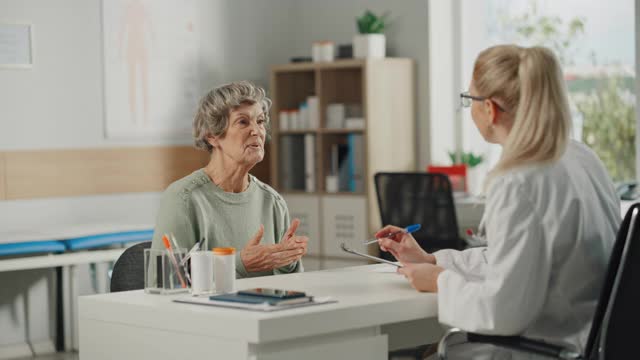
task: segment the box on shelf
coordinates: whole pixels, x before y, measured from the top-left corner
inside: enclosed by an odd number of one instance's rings
[[[355,118],[346,118],[345,121],[345,128],[347,129],[360,130],[365,128],[365,122],[364,118],[357,118],[353,117]]]
[[[340,129],[344,128],[345,110],[345,104],[339,103],[334,103],[329,105],[328,103],[326,111],[327,123],[326,128],[333,129]]]

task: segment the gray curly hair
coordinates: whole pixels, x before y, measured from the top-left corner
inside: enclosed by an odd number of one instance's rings
[[[252,105],[257,103],[261,105],[265,118],[265,125],[268,131],[270,122],[269,113],[272,101],[267,97],[264,89],[247,81],[239,81],[220,86],[208,92],[200,101],[193,123],[193,135],[196,148],[212,152],[213,147],[207,140],[207,136],[220,136],[224,134],[227,128],[231,111],[242,105]]]

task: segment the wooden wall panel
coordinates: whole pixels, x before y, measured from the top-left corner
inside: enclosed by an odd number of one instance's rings
[[[162,191],[172,182],[207,164],[209,154],[186,146],[176,146],[174,147],[128,148],[53,150],[23,151],[5,152],[6,186],[5,199],[19,199],[136,192],[145,192]]]
[[[6,176],[4,153],[0,152],[0,200],[2,200],[6,199],[5,180]]]
[[[171,183],[206,165],[209,160],[209,154],[188,146],[173,146],[171,147],[145,147],[92,149],[46,150],[0,152],[0,200],[9,199],[21,199],[123,193],[132,192],[153,192],[162,191]],[[263,182],[270,183],[269,155],[268,150],[265,159],[250,172]]]

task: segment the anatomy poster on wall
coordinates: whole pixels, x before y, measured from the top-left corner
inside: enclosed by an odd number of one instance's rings
[[[196,24],[196,8],[193,0],[102,0],[104,75],[105,127],[106,138],[123,138],[149,136],[184,139],[189,137],[192,118],[199,99],[198,52],[199,36]]]

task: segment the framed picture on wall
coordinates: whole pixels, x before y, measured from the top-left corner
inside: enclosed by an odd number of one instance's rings
[[[0,68],[31,69],[33,65],[32,30],[32,24],[12,23],[0,23]]]
[[[152,137],[190,140],[191,124],[200,94],[199,45],[199,30],[196,24],[197,17],[195,0],[176,1],[172,0],[102,0],[102,7],[105,134],[106,138],[119,138]]]

